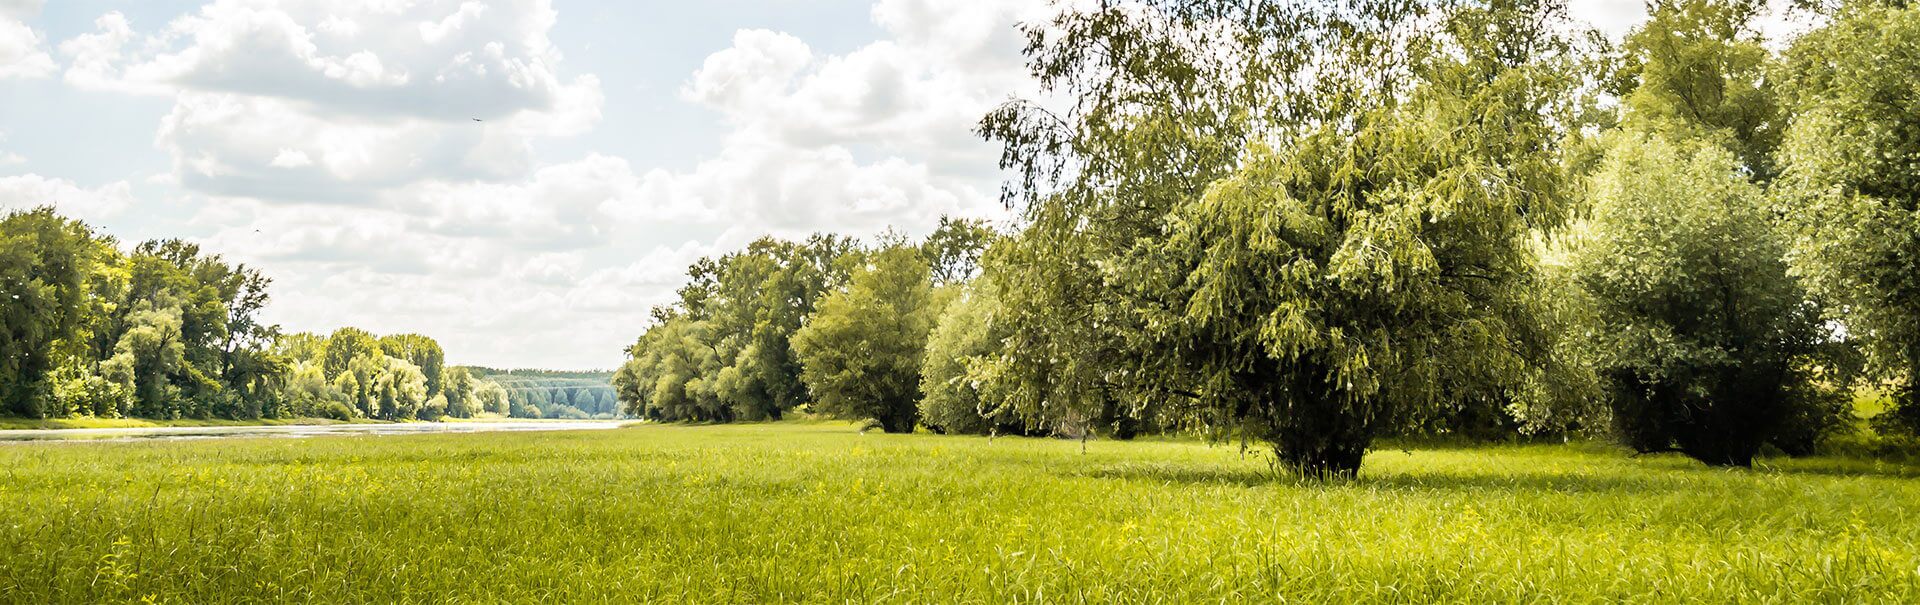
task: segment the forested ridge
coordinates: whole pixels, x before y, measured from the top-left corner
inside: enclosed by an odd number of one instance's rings
[[[1654,0],[1648,21],[1616,43],[1583,31],[1558,2],[1248,2],[1153,2],[1060,7],[1057,17],[1023,26],[1030,69],[1048,97],[1012,100],[982,118],[978,134],[1002,146],[1006,201],[1019,218],[1003,228],[950,220],[923,243],[893,236],[866,243],[828,234],[797,242],[769,239],[693,266],[677,303],[659,308],[613,381],[628,414],[669,421],[773,420],[797,411],[870,421],[882,430],[1128,436],[1174,430],[1270,445],[1280,467],[1310,477],[1351,477],[1378,437],[1432,435],[1488,439],[1605,435],[1643,452],[1677,451],[1711,464],[1745,466],[1763,452],[1807,454],[1843,439],[1911,448],[1920,410],[1920,34],[1920,7],[1870,0],[1802,6],[1814,29],[1769,47],[1754,25],[1767,6],[1756,0]],[[1891,403],[1863,427],[1852,404],[1876,393]]]

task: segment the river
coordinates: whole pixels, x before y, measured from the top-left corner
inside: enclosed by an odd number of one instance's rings
[[[575,421],[557,420],[523,421],[426,422],[371,424],[185,427],[47,429],[0,430],[0,442],[40,441],[113,441],[153,439],[194,439],[255,436],[302,437],[345,435],[398,435],[444,433],[467,433],[513,431],[563,431],[615,429],[631,421],[611,420]]]

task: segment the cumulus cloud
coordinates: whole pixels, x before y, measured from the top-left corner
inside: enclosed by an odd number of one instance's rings
[[[1046,4],[1013,0],[961,3],[926,0],[882,0],[872,8],[872,18],[889,36],[843,54],[821,55],[790,34],[763,30],[740,30],[730,47],[710,55],[682,88],[681,97],[719,112],[732,129],[719,153],[686,172],[648,174],[646,197],[673,200],[658,205],[715,208],[730,217],[748,218],[768,232],[786,235],[824,229],[866,235],[891,226],[914,230],[930,227],[941,214],[994,215],[1000,211],[992,196],[999,175],[994,169],[994,149],[973,135],[974,124],[988,109],[1011,96],[1034,92],[1022,61],[1017,23],[1045,16]]]
[[[65,215],[92,222],[117,217],[133,206],[134,201],[129,183],[121,181],[93,188],[83,187],[70,180],[50,178],[34,174],[0,177],[0,209],[17,210],[51,205]]]
[[[892,227],[923,233],[943,214],[996,216],[994,150],[971,133],[980,114],[1011,95],[1030,94],[1013,25],[1044,3],[1016,0],[956,3],[933,0],[880,0],[870,12],[882,38],[843,52],[824,52],[790,33],[744,29],[685,76],[681,99],[712,111],[724,130],[717,149],[681,170],[637,165],[600,152],[543,165],[531,152],[538,141],[592,131],[605,103],[597,77],[571,74],[549,37],[557,17],[550,0],[483,2],[456,0],[209,0],[204,7],[164,23],[137,23],[118,12],[101,15],[90,30],[59,43],[66,83],[76,88],[155,97],[171,102],[152,139],[172,168],[148,180],[160,188],[182,188],[194,205],[184,227],[208,248],[260,268],[277,282],[268,318],[294,330],[328,330],[340,325],[433,334],[462,362],[563,367],[608,366],[643,328],[648,308],[672,301],[689,263],[768,235],[798,238],[821,230],[866,237]],[[95,189],[34,181],[98,215],[124,211],[132,204],[125,182]]]
[[[162,119],[156,141],[173,159],[175,175],[188,187],[213,194],[276,200],[360,204],[371,202],[379,191],[434,179],[464,180],[509,178],[523,173],[531,165],[527,137],[484,126],[451,126],[406,117],[382,122],[329,118],[304,111],[294,102],[270,97],[184,91],[177,96],[173,110]]]
[[[0,80],[19,78],[37,78],[49,76],[58,69],[46,47],[41,35],[23,21],[37,14],[40,9],[40,0],[0,0]]]
[[[96,20],[95,31],[62,42],[60,51],[71,60],[64,79],[77,87],[174,96],[175,106],[162,123],[157,143],[172,156],[177,179],[189,188],[217,195],[339,203],[361,202],[381,191],[432,180],[500,179],[520,176],[532,167],[530,147],[535,138],[582,134],[598,121],[604,98],[595,76],[561,77],[561,55],[547,36],[558,17],[549,0],[527,0],[486,4],[445,0],[399,3],[382,0],[217,0],[153,33],[140,34],[123,14],[109,13]]]

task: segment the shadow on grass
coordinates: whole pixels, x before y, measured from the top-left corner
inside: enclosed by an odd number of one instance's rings
[[[1064,476],[1172,484],[1251,487],[1272,486],[1313,486],[1328,485],[1358,488],[1419,491],[1503,491],[1577,494],[1614,493],[1618,494],[1655,493],[1698,489],[1702,478],[1762,477],[1769,474],[1802,475],[1841,478],[1920,479],[1920,467],[1842,459],[1805,459],[1764,463],[1750,470],[1712,467],[1687,461],[1689,466],[1646,464],[1641,472],[1508,473],[1443,471],[1381,474],[1362,469],[1359,479],[1327,482],[1302,479],[1276,470],[1260,467],[1213,467],[1190,465],[1138,463],[1114,465],[1064,472]]]
[[[1697,488],[1697,483],[1690,483],[1685,475],[1647,474],[1638,475],[1574,474],[1514,474],[1439,472],[1416,474],[1370,474],[1363,468],[1361,476],[1353,480],[1324,482],[1303,479],[1264,468],[1215,468],[1175,465],[1129,464],[1070,472],[1067,476],[1173,484],[1251,487],[1272,486],[1330,486],[1367,489],[1421,491],[1489,492],[1498,491],[1580,494],[1585,493],[1650,493]]]
[[[1793,475],[1810,475],[1840,478],[1913,479],[1920,478],[1920,464],[1901,462],[1828,457],[1801,459],[1780,458],[1756,461],[1755,471]]]

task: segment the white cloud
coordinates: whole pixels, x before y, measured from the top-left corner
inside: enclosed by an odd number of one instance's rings
[[[1575,0],[1568,3],[1568,14],[1577,25],[1589,26],[1602,32],[1617,41],[1647,19],[1647,8],[1645,0]],[[1818,23],[1818,17],[1811,12],[1794,9],[1792,0],[1768,0],[1768,5],[1754,24],[1755,29],[1774,48],[1783,48],[1794,37],[1811,29]]]
[[[60,52],[69,59],[70,63],[63,76],[68,84],[82,88],[136,93],[159,94],[167,91],[164,87],[127,82],[121,75],[121,64],[126,56],[125,47],[137,38],[127,18],[119,12],[111,12],[95,19],[95,32],[78,35],[59,44]]]
[[[102,220],[119,216],[135,204],[129,183],[120,181],[94,188],[87,188],[65,179],[49,178],[34,174],[0,177],[0,209],[15,210],[51,205],[66,215],[96,223]]]
[[[110,13],[96,20],[96,31],[62,42],[61,52],[72,59],[65,79],[77,87],[174,96],[175,107],[162,123],[157,143],[172,156],[176,174],[184,186],[211,194],[274,200],[357,202],[394,188],[436,180],[508,179],[525,174],[532,166],[530,146],[535,139],[584,133],[598,121],[604,98],[597,78],[587,75],[564,79],[558,74],[561,57],[547,37],[557,16],[549,0],[526,0],[485,5],[444,0],[398,3],[385,0],[217,0],[151,34],[139,34],[122,14]]]
[[[232,258],[261,268],[275,280],[275,298],[265,317],[291,330],[324,331],[350,324],[379,332],[421,332],[441,340],[454,362],[582,368],[611,366],[636,333],[651,306],[669,301],[689,262],[715,249],[698,243],[635,248],[631,263],[596,264],[589,250],[531,251],[513,238],[445,230],[424,213],[318,205],[292,206],[247,200],[216,200],[195,221],[224,225],[202,243]]]
[[[41,35],[22,21],[40,12],[40,0],[0,0],[0,80],[15,78],[37,78],[49,76],[58,69],[45,47]]]
[[[917,231],[930,227],[941,214],[996,215],[1002,212],[993,197],[999,174],[994,168],[995,150],[972,133],[975,123],[986,111],[1013,95],[1033,95],[1035,86],[1026,75],[1016,23],[1042,16],[1047,4],[1015,0],[963,4],[930,0],[881,0],[871,16],[891,36],[838,55],[818,55],[803,41],[788,34],[763,30],[740,30],[730,47],[709,56],[681,90],[682,98],[718,110],[733,129],[719,154],[682,173],[652,172],[646,180],[647,197],[674,200],[656,205],[706,207],[774,234],[796,235],[823,229],[866,236],[891,226]]]
[[[643,327],[650,307],[672,301],[689,263],[769,234],[797,238],[822,230],[867,237],[890,227],[923,233],[943,214],[998,216],[993,148],[971,133],[982,112],[1014,94],[1030,94],[1012,24],[1039,2],[1016,0],[964,4],[924,0],[883,0],[871,12],[884,37],[841,53],[822,52],[790,33],[745,29],[686,76],[681,98],[714,111],[726,129],[719,148],[683,170],[637,166],[620,157],[589,152],[572,161],[540,165],[530,151],[539,140],[587,132],[597,125],[605,100],[594,75],[562,75],[562,57],[548,39],[556,17],[549,0],[482,2],[451,0],[211,0],[205,7],[164,24],[136,23],[115,12],[99,17],[92,31],[59,44],[71,87],[155,96],[172,101],[153,138],[172,170],[148,179],[157,189],[183,188],[193,206],[185,227],[210,249],[262,269],[277,281],[269,318],[295,330],[327,330],[343,325],[435,335],[458,362],[573,367],[610,366]],[[127,199],[125,183],[98,190],[104,200]]]
[[[498,127],[472,123],[451,125],[406,118],[378,122],[318,116],[282,99],[226,93],[182,92],[161,124],[156,143],[173,158],[175,174],[190,188],[218,195],[255,197],[260,199],[358,204],[370,203],[380,191],[432,179],[466,180],[511,178],[525,172],[530,164],[527,138]]]
[[[0,166],[4,166],[17,165],[26,163],[26,158],[15,152],[8,151],[0,147]],[[8,136],[4,130],[0,130],[0,144],[4,144],[7,140]]]
[[[44,0],[0,0],[0,16],[20,18],[28,18],[38,14],[44,4]]]
[[[276,155],[269,165],[280,168],[300,168],[313,165],[309,155],[302,151],[282,148]]]
[[[774,105],[790,86],[790,81],[812,62],[812,52],[802,40],[784,33],[756,29],[736,31],[731,47],[708,56],[682,92],[685,98],[719,109],[736,119],[749,116]]]

